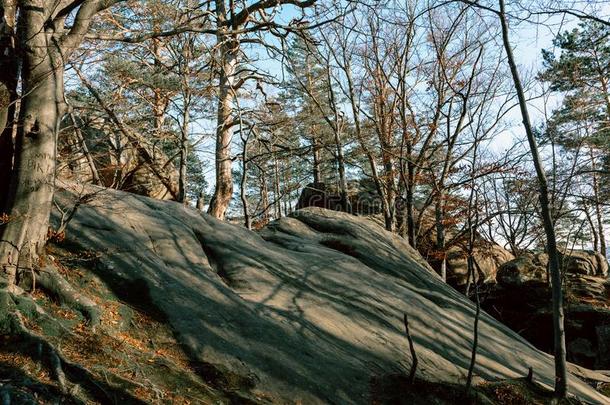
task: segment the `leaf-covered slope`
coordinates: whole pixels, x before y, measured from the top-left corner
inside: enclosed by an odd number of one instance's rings
[[[470,358],[474,317],[474,305],[441,281],[417,253],[403,240],[368,220],[324,209],[309,208],[275,222],[258,233],[220,221],[175,203],[164,202],[106,189],[91,196],[80,206],[67,228],[66,241],[76,250],[90,250],[99,256],[94,270],[121,299],[163,315],[191,357],[209,371],[238,379],[260,397],[274,402],[333,403],[370,403],[371,378],[409,370],[409,350],[402,328],[402,313],[408,313],[419,362],[418,376],[432,381],[463,382]],[[531,366],[536,380],[552,387],[553,359],[530,345],[519,336],[489,316],[481,314],[478,360],[475,374],[484,381],[525,376]],[[591,403],[609,403],[607,399],[573,375],[570,379],[571,393]],[[63,207],[72,207],[76,196],[64,190],[57,195]],[[587,371],[578,371],[596,379],[604,377]]]

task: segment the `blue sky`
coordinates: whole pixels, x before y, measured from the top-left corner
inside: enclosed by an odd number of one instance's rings
[[[541,49],[553,49],[552,41],[555,35],[559,32],[574,28],[579,21],[575,18],[564,18],[560,16],[555,16],[545,20],[545,25],[523,22],[511,24],[511,40],[519,67],[524,79],[530,78],[542,68]],[[493,139],[489,146],[492,151],[500,154],[511,147],[514,143],[523,139],[524,135],[519,108],[513,108],[508,116],[511,124],[510,128]],[[213,158],[214,144],[213,139],[208,139],[200,148],[202,155],[208,162],[208,169],[207,177],[211,187],[214,183],[214,171]],[[264,52],[260,52],[258,66],[281,79],[281,64],[276,60],[270,59]],[[538,124],[544,120],[545,101],[539,97],[529,102],[530,115],[534,124]],[[294,7],[288,6],[278,16],[279,21],[287,23],[299,14]],[[548,114],[560,103],[561,99],[560,95],[553,95],[546,99]],[[200,122],[198,132],[205,128],[205,133],[213,133],[215,122]],[[610,15],[610,5],[604,5],[599,15]],[[540,95],[540,88],[529,92],[530,97]],[[501,38],[498,38],[498,46],[501,46]]]

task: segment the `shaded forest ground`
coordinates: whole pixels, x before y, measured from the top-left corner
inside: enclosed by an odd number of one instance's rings
[[[30,297],[50,316],[42,316],[32,309],[24,312],[27,327],[50,343],[70,362],[78,366],[71,369],[64,366],[67,382],[64,391],[55,376],[53,361],[39,344],[29,342],[18,335],[0,337],[0,375],[3,386],[0,391],[11,391],[12,403],[27,403],[34,400],[38,403],[96,403],[127,404],[160,403],[182,404],[203,403],[207,404],[226,403],[243,404],[265,402],[263,398],[248,398],[239,381],[228,374],[220,375],[205,365],[192,362],[177,342],[171,329],[164,321],[163,316],[143,297],[136,306],[121,301],[91,269],[95,264],[95,254],[73,255],[55,243],[47,249],[63,276],[95,301],[102,313],[100,325],[93,330],[81,313],[39,289],[34,291]]]

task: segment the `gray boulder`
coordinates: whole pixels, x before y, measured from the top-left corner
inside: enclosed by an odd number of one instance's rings
[[[481,246],[474,249],[474,258],[478,266],[473,278],[478,281],[480,280],[486,283],[495,282],[498,270],[505,263],[514,259],[514,256],[508,251],[497,244],[481,243]],[[447,281],[453,285],[463,285],[467,283],[468,277],[467,255],[460,249],[456,247],[449,250],[447,257]]]
[[[429,381],[463,383],[470,360],[475,304],[443,282],[405,240],[364,218],[318,208],[307,208],[271,224],[259,234],[218,220],[177,203],[159,201],[127,193],[101,189],[79,208],[67,229],[65,244],[75,251],[96,252],[95,272],[127,303],[138,301],[163,314],[192,360],[210,369],[242,378],[256,395],[272,403],[340,404],[365,404],[373,402],[370,379],[393,373],[407,373],[412,362],[402,324],[403,313],[408,313],[419,362],[418,376]],[[547,387],[553,387],[554,369],[552,357],[539,351],[502,323],[482,312],[479,324],[479,342],[475,382],[521,377],[533,366],[536,380]],[[582,368],[570,367],[570,392],[588,403],[607,404],[610,400],[593,389],[583,378],[607,382],[609,378]],[[56,195],[61,206],[73,207],[75,197],[68,189]]]
[[[546,267],[549,259],[543,254],[537,254],[527,253],[516,258],[501,265],[498,270],[496,277],[497,282],[502,285],[511,286],[532,282],[539,282],[541,283],[546,281]]]

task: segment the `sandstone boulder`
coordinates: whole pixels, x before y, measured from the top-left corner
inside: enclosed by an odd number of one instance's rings
[[[220,221],[185,206],[111,190],[100,190],[78,209],[66,231],[65,245],[76,252],[95,252],[95,265],[92,269],[125,303],[153,309],[170,325],[193,362],[204,365],[209,372],[241,378],[263,403],[364,404],[374,402],[370,386],[371,379],[389,374],[408,373],[411,359],[402,324],[403,313],[409,314],[411,330],[419,360],[418,377],[424,380],[462,384],[470,363],[475,305],[439,278],[409,243],[365,218],[317,208],[307,208],[270,224],[260,234]],[[554,380],[553,360],[486,313],[481,313],[475,382],[522,377],[533,367],[537,382],[552,388]],[[607,381],[601,374],[570,367],[570,393],[589,403],[606,404],[610,400],[593,389],[582,378]],[[66,190],[57,194],[58,203],[66,208],[74,204],[74,194]]]
[[[562,264],[565,272],[575,274],[604,277],[608,275],[608,262],[606,258],[598,252],[590,250],[571,250],[562,253]]]
[[[610,369],[610,292],[610,286],[606,278],[602,277],[579,275],[568,273],[565,279],[564,289],[565,303],[564,307],[567,350],[569,360],[583,366],[598,369]],[[553,338],[551,292],[543,277],[536,277],[536,282],[523,282],[501,283],[491,287],[483,305],[491,314],[517,331],[540,349],[552,353],[554,345]],[[531,266],[530,257],[519,257],[516,261],[529,261],[525,267]],[[533,265],[542,272],[543,267]]]
[[[497,281],[502,284],[509,285],[517,285],[529,282],[545,282],[548,263],[548,255],[544,253],[526,253],[521,256],[504,264],[499,268],[497,276]],[[607,277],[608,273],[608,261],[600,253],[588,250],[573,250],[560,253],[560,258],[563,271],[567,274],[588,276]]]
[[[499,267],[496,278],[498,283],[507,286],[513,286],[531,282],[536,282],[541,283],[546,281],[546,269],[548,258],[542,254],[538,254],[526,253],[519,257],[505,263]]]
[[[496,244],[492,244],[484,243],[483,245],[474,249],[474,257],[476,264],[474,278],[477,281],[482,281],[486,283],[496,282],[496,275],[500,266],[509,261],[513,260],[514,256],[507,250]],[[450,250],[447,256],[447,280],[450,284],[458,286],[466,284],[468,279],[467,255],[459,248],[455,247]]]
[[[87,127],[83,133],[71,130],[72,126],[65,123],[58,139],[58,176],[66,180],[93,183],[92,165],[102,185],[157,199],[171,200],[176,198],[178,191],[178,171],[165,152],[158,146],[145,137],[137,136],[138,143],[132,142],[126,137],[116,133],[112,133],[112,129],[105,128]]]

